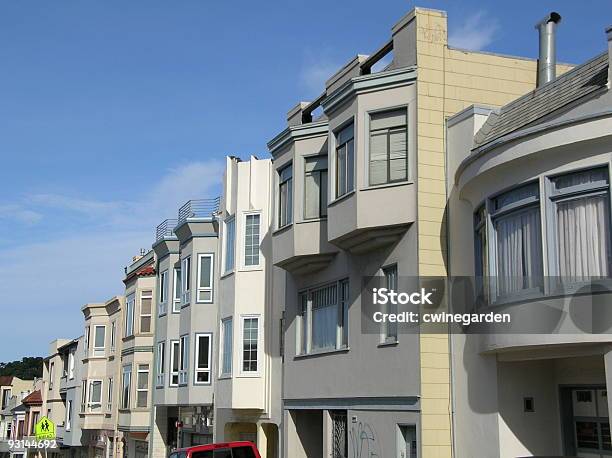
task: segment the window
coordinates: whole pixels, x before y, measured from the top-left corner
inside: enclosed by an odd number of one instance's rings
[[[55,368],[54,362],[52,362],[50,363],[49,372],[49,390],[51,390],[53,389],[54,381],[54,366]]]
[[[123,367],[122,390],[121,408],[125,410],[130,408],[131,381],[132,370],[132,366],[128,365]]]
[[[408,165],[407,142],[407,113],[406,108],[370,114],[369,162],[369,185],[376,185],[406,180]]]
[[[90,332],[90,328],[88,325],[85,329],[85,352],[87,356],[89,353]]]
[[[495,297],[500,298],[538,291],[542,285],[542,255],[541,232],[539,200],[539,188],[537,183],[532,183],[499,195],[491,200],[491,211],[492,225],[495,238],[495,276],[496,280]]]
[[[140,333],[151,333],[152,328],[152,308],[153,294],[152,290],[144,290],[141,292],[140,307]]]
[[[165,379],[165,352],[166,342],[159,342],[157,348],[157,364],[156,387],[163,387]]]
[[[81,391],[81,412],[85,412],[86,407],[87,395],[87,380],[83,380],[82,382]]]
[[[189,336],[185,335],[180,337],[180,354],[179,377],[179,385],[186,385],[188,382],[188,374],[189,352]]]
[[[149,379],[149,365],[145,364],[138,365],[137,381],[136,406],[138,408],[146,408],[148,405]]]
[[[88,412],[97,412],[101,410],[102,404],[102,390],[103,384],[102,380],[89,380],[88,407]]]
[[[111,334],[110,349],[111,353],[114,353],[116,344],[116,321],[113,321],[111,324]]]
[[[61,360],[63,364],[62,378],[66,378],[68,374],[69,362],[69,358],[68,354],[65,354],[61,355]]]
[[[304,196],[304,219],[321,218],[327,216],[327,209],[328,195],[327,191],[328,175],[328,160],[326,155],[305,158],[305,173]]]
[[[609,175],[607,167],[603,167],[566,174],[551,178],[552,189],[551,197],[554,207],[554,213],[557,265],[555,270],[563,283],[569,284],[588,281],[595,277],[610,277],[611,271],[610,216]]]
[[[171,363],[170,372],[170,385],[175,387],[179,385],[179,379],[180,357],[180,343],[177,339],[170,342],[170,365]]]
[[[244,246],[245,252],[245,266],[259,266],[260,236],[260,214],[247,214],[245,224],[245,242]]]
[[[173,313],[180,313],[181,303],[181,284],[182,286],[181,272],[180,268],[174,268],[174,286]]]
[[[211,303],[213,300],[213,271],[214,267],[213,260],[213,254],[199,254],[198,257],[197,293],[196,302]]]
[[[68,376],[70,380],[74,379],[75,375],[75,353],[74,351],[70,351],[68,355]]]
[[[66,415],[65,428],[66,432],[71,430],[72,412],[72,400],[68,400],[67,403]],[[33,423],[34,425],[37,423]]]
[[[383,272],[385,280],[385,287],[389,290],[397,292],[398,290],[398,280],[397,265],[383,268]],[[398,335],[398,327],[396,322],[385,322],[381,324],[383,329],[382,336],[382,343],[392,343],[397,341]],[[397,314],[397,304],[392,304],[390,301],[386,306],[386,313]]]
[[[211,351],[211,334],[200,334],[195,335],[196,342],[195,353],[195,375],[194,384],[206,384],[210,383]]]
[[[292,223],[293,219],[293,197],[292,174],[292,166],[291,164],[279,170],[279,202],[278,227],[280,228]]]
[[[242,372],[258,372],[258,349],[259,327],[259,317],[242,317],[242,328],[243,332],[242,341]]]
[[[182,305],[184,306],[189,304],[191,300],[190,292],[191,282],[191,257],[187,257],[182,260],[181,269],[181,279]]]
[[[299,296],[298,335],[297,340],[300,354],[348,347],[348,322],[349,288],[348,278],[341,281],[318,288],[302,292]]]
[[[134,314],[135,298],[135,294],[131,293],[126,299],[126,312],[125,317],[126,315],[125,328],[125,337],[130,337],[134,335]]]
[[[161,273],[159,279],[159,294],[158,315],[161,316],[167,314],[168,290],[168,271],[166,270]]]
[[[489,270],[487,236],[487,216],[484,204],[476,212],[474,216],[475,240],[475,283],[476,297],[484,300],[486,297],[487,288],[485,280],[489,272]]]
[[[222,321],[222,338],[223,342],[222,363],[222,370],[221,375],[223,376],[227,375],[227,376],[231,375],[232,371],[232,352],[233,344],[232,346],[233,334],[233,325],[232,318],[228,318]]]
[[[235,219],[233,216],[228,218],[225,222],[225,265],[224,272],[230,272],[234,269],[235,261]]]
[[[101,357],[105,356],[105,345],[106,327],[103,325],[94,325],[94,340],[93,357]]]
[[[352,123],[336,133],[336,152],[335,157],[336,179],[336,197],[340,197],[354,190],[354,127]]]
[[[113,402],[113,398],[114,382],[113,378],[109,378],[108,384],[107,403],[107,412],[112,412]]]

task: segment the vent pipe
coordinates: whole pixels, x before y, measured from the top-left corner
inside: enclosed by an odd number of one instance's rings
[[[539,21],[535,27],[539,33],[539,52],[538,63],[537,86],[539,87],[555,79],[556,77],[556,26],[561,20],[561,16],[556,12],[552,12]]]

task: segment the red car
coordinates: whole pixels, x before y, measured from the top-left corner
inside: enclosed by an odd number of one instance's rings
[[[197,446],[176,450],[169,455],[169,458],[261,458],[261,457],[256,447],[252,442],[243,441],[236,442],[212,444]]]

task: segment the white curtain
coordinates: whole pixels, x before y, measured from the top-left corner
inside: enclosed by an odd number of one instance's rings
[[[338,317],[337,287],[335,285],[312,292],[312,350],[335,348],[336,344]]]
[[[510,214],[496,220],[495,225],[497,240],[497,273],[498,295],[502,296],[515,293],[540,286],[542,279],[542,263],[540,217],[538,207]]]
[[[561,202],[557,203],[559,271],[560,276],[566,281],[588,281],[592,277],[608,276],[610,272],[609,263],[609,220],[608,211],[609,203],[607,195],[596,195]]]

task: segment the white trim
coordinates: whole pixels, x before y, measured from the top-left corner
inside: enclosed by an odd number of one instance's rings
[[[135,407],[138,409],[145,409],[149,407],[150,401],[149,389],[150,383],[150,375],[151,369],[150,364],[145,363],[141,364],[137,363],[136,380],[135,386],[136,390],[136,400]],[[139,388],[140,375],[147,373],[147,384],[146,388]],[[146,405],[142,406],[138,405],[139,401],[139,393],[144,393],[142,392],[146,393]],[[146,369],[142,369],[142,367],[146,367]]]
[[[170,340],[170,357],[169,361],[170,361],[169,371],[168,371],[170,375],[169,380],[169,387],[178,387],[179,385],[180,358],[181,353],[180,348],[180,340]],[[178,370],[174,371],[175,356],[174,345],[178,346],[179,351],[177,356],[178,360],[177,369]],[[176,383],[172,382],[174,377],[176,377]]]
[[[182,274],[181,277],[181,282],[177,281],[178,277],[181,272],[181,268],[173,267],[173,284],[172,307],[172,313],[180,313],[181,307],[181,298],[182,296],[180,286],[182,287]]]
[[[186,306],[190,304],[191,300],[191,294],[192,280],[191,276],[192,272],[191,254],[182,259],[181,260],[181,306]]]
[[[95,324],[97,325],[93,325],[94,330],[92,356],[95,357],[102,357],[106,356],[106,325],[101,325]],[[104,339],[103,346],[100,347],[96,346],[97,332],[100,327],[104,330]]]
[[[214,253],[198,253],[197,258],[198,262],[197,262],[196,295],[196,303],[212,303],[214,295],[213,291],[214,287]],[[209,258],[210,262],[209,287],[203,287],[200,285],[201,275],[201,258]],[[202,300],[200,296],[201,293],[205,293],[210,292],[210,300]]]
[[[194,385],[210,385],[212,382],[212,344],[213,340],[212,337],[212,333],[195,333],[195,352],[194,365]],[[199,342],[201,337],[208,337],[208,355],[207,359],[208,363],[208,368],[199,368],[198,365],[200,353],[200,349]],[[198,375],[201,373],[208,374],[208,381],[204,382],[198,381]]]
[[[158,299],[158,316],[162,316],[167,314],[168,308],[168,299],[169,273],[168,268],[160,273],[158,286],[159,290]]]
[[[188,385],[189,365],[189,333],[184,335],[180,336],[179,357],[180,355],[179,364],[179,386],[183,386]]]
[[[102,412],[102,405],[103,391],[104,385],[102,379],[88,379],[87,382],[87,412],[95,412],[93,409],[94,406],[98,406],[100,413]],[[100,382],[100,397],[99,401],[95,402],[91,400],[92,392],[92,384]]]
[[[257,314],[240,315],[240,349],[239,347],[240,355],[240,372],[241,376],[254,377],[259,377],[260,375],[261,361],[262,335],[261,315]],[[244,370],[244,324],[247,319],[257,319],[257,357],[256,361],[257,371],[248,371]]]

